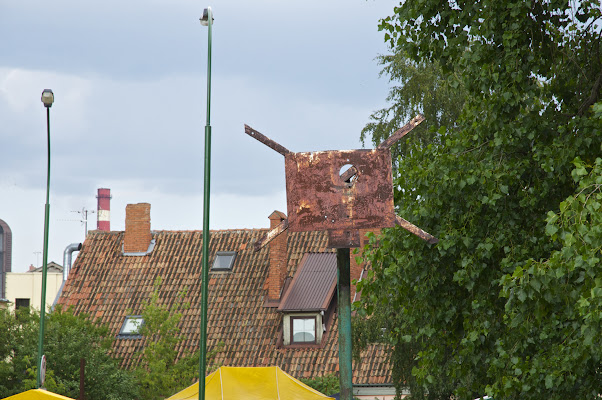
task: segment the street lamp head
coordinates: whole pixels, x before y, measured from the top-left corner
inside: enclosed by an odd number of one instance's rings
[[[51,107],[54,101],[54,95],[51,89],[44,89],[42,93],[41,100],[44,104],[44,106],[48,108]]]
[[[205,9],[204,8],[203,15],[200,19],[201,24],[204,26],[208,26],[209,24],[209,18],[211,18],[211,24],[213,24],[214,18],[213,19],[213,14],[210,7],[209,7]]]

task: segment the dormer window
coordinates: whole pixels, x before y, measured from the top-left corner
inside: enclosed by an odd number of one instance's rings
[[[231,271],[237,254],[236,252],[217,252],[213,263],[210,271]]]
[[[282,342],[284,346],[315,347],[323,345],[323,339],[334,311],[335,304],[334,300],[336,289],[336,282],[337,270],[335,253],[309,253],[304,256],[290,285],[282,297],[278,310],[283,316]]]
[[[316,317],[296,317],[292,316],[291,319],[291,337],[290,344],[315,344],[317,336],[316,325]]]
[[[295,313],[283,313],[283,346],[299,346],[304,347],[308,345],[318,346],[322,344],[322,340],[326,332],[326,321],[325,314],[318,312],[299,312]]]

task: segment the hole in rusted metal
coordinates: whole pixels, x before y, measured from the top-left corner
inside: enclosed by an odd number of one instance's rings
[[[357,179],[357,171],[356,167],[351,164],[344,164],[340,169],[339,173],[340,177],[343,181],[345,183],[350,187],[354,184]]]

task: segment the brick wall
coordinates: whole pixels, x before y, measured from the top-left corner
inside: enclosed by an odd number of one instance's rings
[[[147,251],[152,238],[150,228],[150,204],[146,203],[139,203],[137,204],[130,204],[126,206],[125,236],[124,237],[124,253],[130,253],[145,252]]]
[[[268,283],[268,300],[279,300],[281,292],[287,273],[287,248],[288,230],[286,230],[269,243],[269,260]],[[270,229],[274,229],[287,217],[283,212],[275,211],[269,216],[270,222]]]

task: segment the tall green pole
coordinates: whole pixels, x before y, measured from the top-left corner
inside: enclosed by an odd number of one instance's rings
[[[207,105],[205,135],[204,182],[203,232],[202,251],[201,314],[199,376],[199,400],[204,400],[205,394],[206,358],[207,348],[207,319],[208,297],[208,270],[209,242],[210,238],[209,232],[210,188],[211,143],[210,109],[211,93],[211,57],[212,29],[213,15],[210,7],[206,9],[207,15],[208,37],[208,56],[207,79]],[[201,21],[203,22],[205,14]]]
[[[47,179],[46,196],[44,228],[43,258],[42,279],[41,305],[40,314],[40,327],[39,332],[38,355],[37,384],[38,388],[42,386],[42,358],[44,350],[43,342],[44,340],[45,318],[46,308],[46,293],[47,271],[48,241],[49,217],[49,196],[50,174],[50,121],[49,112],[50,106],[46,106],[47,112],[47,147],[48,151],[47,162]]]
[[[351,329],[350,280],[350,248],[338,248],[337,253],[338,281],[338,313],[339,335],[339,364],[340,400],[353,400],[352,385],[352,338]]]

